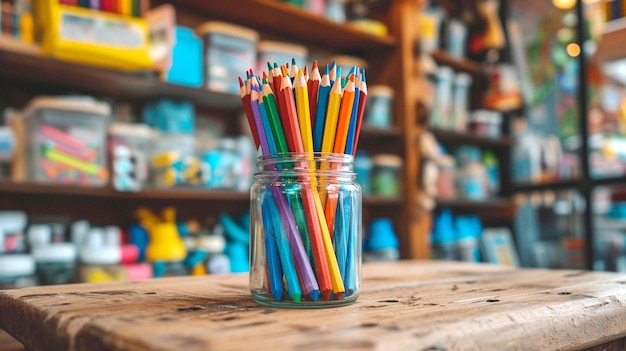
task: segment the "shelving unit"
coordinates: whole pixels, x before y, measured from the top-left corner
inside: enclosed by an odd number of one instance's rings
[[[401,245],[401,258],[426,258],[428,253],[427,224],[423,220],[425,212],[416,205],[416,183],[419,161],[415,141],[420,129],[415,123],[415,98],[418,86],[410,72],[415,72],[413,47],[418,34],[413,25],[418,12],[417,4],[408,0],[393,0],[381,18],[389,27],[389,36],[375,36],[346,24],[340,24],[279,1],[265,0],[205,1],[201,0],[177,0],[170,2],[176,9],[178,23],[193,27],[206,20],[220,20],[248,27],[259,31],[262,37],[292,42],[335,53],[361,56],[369,62],[368,85],[379,84],[390,85],[394,90],[394,126],[385,130],[363,126],[359,147],[373,153],[390,152],[401,155],[405,160],[403,179],[406,185],[403,197],[393,198],[374,196],[363,197],[364,216],[384,215],[392,217]],[[20,107],[36,94],[57,93],[89,94],[137,104],[160,97],[188,99],[195,103],[199,109],[217,112],[233,125],[242,111],[239,95],[209,92],[203,88],[192,88],[165,83],[150,74],[134,74],[78,65],[22,52],[17,53],[0,44],[0,105]],[[171,189],[145,189],[137,193],[122,193],[109,188],[87,188],[71,186],[23,183],[0,182],[0,209],[21,209],[30,213],[58,215],[69,212],[76,218],[88,217],[96,225],[107,225],[111,223],[127,223],[138,204],[158,209],[168,205],[180,206],[187,214],[205,216],[231,210],[235,212],[249,207],[249,193],[225,190]],[[153,6],[159,5],[159,1],[152,1]]]

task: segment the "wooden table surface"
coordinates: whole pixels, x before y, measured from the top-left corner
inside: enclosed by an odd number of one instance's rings
[[[343,307],[309,310],[267,308],[253,302],[248,291],[247,275],[236,275],[166,278],[148,281],[50,286],[0,291],[0,327],[32,349],[37,350],[337,350],[557,350],[584,349],[617,339],[623,347],[626,330],[626,274],[560,270],[517,270],[499,266],[437,261],[402,261],[394,263],[365,264],[363,268],[363,291],[357,303]]]

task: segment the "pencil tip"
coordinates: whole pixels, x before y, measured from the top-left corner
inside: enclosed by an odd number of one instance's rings
[[[241,77],[238,77],[240,87],[243,87],[244,85],[244,83]]]
[[[296,65],[296,62],[295,58],[292,58],[291,64],[294,66]]]
[[[309,297],[314,301],[318,301],[319,295],[320,294],[319,290],[314,290],[310,292],[309,293]]]
[[[312,70],[317,69],[318,67],[318,61],[316,60],[315,59],[312,65]]]
[[[328,64],[326,64],[324,70],[324,75],[330,74],[329,73],[329,68]]]
[[[325,302],[326,301],[330,301],[331,295],[332,290],[328,289],[330,290],[326,290],[322,291],[322,296]]]
[[[291,295],[292,300],[296,302],[300,302],[301,300],[301,294],[300,294],[295,293]]]
[[[302,69],[298,69],[297,76],[298,77],[303,77],[304,75],[303,71]]]
[[[278,64],[275,62],[274,61],[273,67],[274,69],[278,68]]]

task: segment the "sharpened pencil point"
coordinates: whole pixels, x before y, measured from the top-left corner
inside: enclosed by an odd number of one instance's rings
[[[293,301],[297,302],[301,302],[301,294],[292,294],[291,297]]]
[[[319,296],[320,292],[319,290],[311,290],[313,291],[309,292],[309,297],[314,301],[318,301]]]

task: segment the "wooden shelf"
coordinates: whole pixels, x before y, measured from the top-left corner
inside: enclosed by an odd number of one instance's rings
[[[595,54],[595,58],[602,62],[626,58],[626,47],[624,44],[626,41],[626,17],[608,22],[605,26]]]
[[[100,198],[130,200],[194,200],[217,201],[249,201],[250,196],[248,191],[244,192],[234,190],[187,188],[159,189],[157,188],[145,188],[138,192],[120,192],[108,187],[98,187],[76,186],[53,184],[33,183],[29,182],[21,183],[2,181],[0,184],[0,192],[5,196],[48,196],[94,198]],[[363,197],[363,204],[377,206],[399,206],[403,204],[403,199],[399,197],[393,197],[368,195]]]
[[[466,133],[446,130],[435,128],[431,128],[430,130],[437,139],[439,141],[445,144],[459,145],[464,144],[469,144],[477,146],[493,148],[510,148],[513,144],[512,138],[506,137],[494,138]]]
[[[166,83],[155,78],[116,71],[103,69],[60,61],[35,55],[13,52],[0,45],[0,82],[4,83],[26,85],[28,89],[40,89],[44,87],[55,90],[61,88],[67,91],[75,91],[82,94],[87,93],[125,99],[140,100],[146,100],[164,97],[186,99],[193,101],[199,108],[208,108],[213,110],[234,111],[241,108],[241,101],[238,95],[231,94],[210,92],[202,88],[194,88]]]
[[[70,186],[55,184],[27,183],[4,182],[0,182],[0,192],[4,195],[64,196],[65,197],[77,197],[119,199],[134,199],[139,200],[152,199],[175,200],[197,200],[230,201],[245,201],[249,200],[249,193],[231,190],[218,190],[191,188],[185,188],[163,189],[150,188],[144,189],[139,192],[119,192],[113,189],[105,187]]]
[[[337,23],[329,20],[324,17],[313,14],[295,6],[288,5],[283,2],[274,0],[233,0],[229,1],[217,0],[180,0],[176,2],[176,6],[190,10],[198,14],[228,22],[240,23],[245,26],[264,33],[276,35],[288,40],[303,44],[314,45],[329,49],[342,51],[388,49],[396,47],[396,39],[391,36],[376,36],[350,26],[351,25]]]
[[[512,206],[513,204],[511,200],[503,198],[491,198],[484,200],[475,200],[459,198],[448,199],[436,198],[437,206],[441,207],[460,208],[500,208]]]
[[[513,201],[507,198],[492,198],[481,201],[467,199],[456,198],[452,199],[437,199],[437,208],[448,208],[456,215],[476,215],[487,222],[498,222],[511,220],[515,215],[515,205]]]
[[[574,189],[580,187],[580,180],[563,180],[561,181],[548,182],[540,183],[530,183],[532,182],[514,183],[512,185],[512,192],[530,192],[534,191],[557,190],[561,190]]]
[[[435,62],[440,65],[448,66],[452,68],[457,71],[465,72],[469,74],[476,79],[482,79],[487,80],[489,77],[488,72],[479,64],[473,61],[466,59],[460,59],[452,56],[446,52],[442,50],[436,50],[431,53],[432,58]]]
[[[363,204],[370,206],[401,206],[404,204],[404,200],[400,197],[379,196],[373,195],[364,195],[363,198]]]

